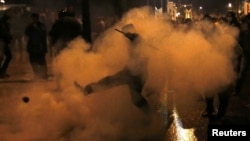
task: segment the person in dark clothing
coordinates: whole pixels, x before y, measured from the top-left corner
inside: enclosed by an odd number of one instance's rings
[[[237,18],[236,14],[233,12],[227,12],[226,17],[229,25],[235,27],[240,30],[240,25],[241,27],[239,20]]]
[[[77,20],[73,11],[66,9],[64,9],[58,13],[58,19],[52,26],[51,30],[49,31],[50,43],[50,47],[52,47],[52,49],[54,56],[56,56],[65,48],[66,48],[69,42],[78,37],[82,34],[82,29],[81,25]],[[56,74],[57,90],[60,91],[61,91],[61,82],[62,74],[58,73],[60,74]]]
[[[167,111],[165,106],[160,100],[159,102],[159,97],[161,92],[161,88],[156,88],[150,83],[148,71],[149,59],[146,54],[141,54],[138,50],[142,47],[142,43],[145,43],[143,39],[135,30],[133,24],[127,24],[121,30],[115,29],[124,35],[130,42],[128,49],[128,54],[129,60],[127,64],[119,71],[113,74],[107,76],[99,80],[100,81],[90,83],[85,86],[81,86],[78,82],[74,82],[75,87],[86,96],[92,94],[118,86],[123,85],[127,85],[129,90],[131,100],[134,105],[139,108],[146,113],[157,112],[162,116],[164,120],[164,124],[168,125],[169,121],[168,121],[170,117],[166,117],[166,115],[169,116],[170,111]]]
[[[130,45],[134,47],[129,48],[131,54],[131,59],[136,62],[141,62],[135,66],[131,63],[131,66],[126,66],[120,71],[112,75],[107,76],[103,78],[97,82],[91,83],[83,87],[79,84],[76,82],[74,82],[75,86],[85,95],[88,95],[93,93],[99,91],[111,88],[116,86],[121,85],[127,84],[129,88],[131,94],[131,98],[134,104],[138,107],[147,107],[148,103],[146,99],[144,98],[142,94],[145,90],[144,85],[145,87],[145,73],[141,73],[141,69],[138,70],[133,67],[138,67],[145,68],[146,63],[145,60],[141,61],[136,61],[132,59],[136,59],[136,56],[132,55],[133,53],[134,55],[135,45]],[[120,32],[133,43],[137,42],[139,37],[137,33],[125,33],[119,30],[116,31]]]
[[[12,59],[12,54],[9,46],[12,40],[12,36],[10,30],[10,15],[7,14],[9,13],[5,13],[0,20],[0,41],[2,45],[1,49],[3,53],[3,57],[1,61],[0,68],[0,78],[5,78],[10,76],[6,73],[6,72],[10,63]]]
[[[236,79],[226,86],[222,87],[217,93],[213,94],[206,94],[205,97],[205,109],[203,113],[202,114],[203,117],[207,117],[211,119],[219,119],[223,117],[226,113],[229,103],[230,97],[233,92],[235,87],[235,83],[237,83],[237,78]],[[239,43],[238,44],[236,40],[236,43],[233,49],[234,53],[233,58],[231,58],[231,63],[233,64],[234,70],[236,77],[238,77],[240,74],[242,70],[242,63],[243,53],[242,48]],[[226,23],[232,27],[237,26],[237,22],[234,22],[230,24],[230,22]],[[216,111],[215,99],[217,96],[218,98],[218,99],[217,114]],[[213,27],[214,31],[210,32],[212,33],[215,32],[216,28],[216,26]],[[235,20],[235,18],[236,17],[232,16],[234,18],[230,18]],[[210,22],[210,24],[215,24],[212,22]],[[208,30],[209,32],[211,31],[209,30]],[[235,25],[232,24],[234,23]]]
[[[250,19],[250,14],[249,14],[245,16],[241,19],[241,24],[240,37],[239,42],[242,47],[243,51],[244,63],[243,65],[244,67],[238,80],[237,81],[235,88],[235,95],[239,96],[239,95],[243,94],[243,88],[246,83],[247,77],[249,76],[250,52]]]
[[[230,94],[232,93],[233,89],[233,85],[230,85],[221,89],[216,95],[218,95],[218,107],[217,112],[216,114],[215,101],[215,96],[206,96],[205,99],[206,106],[205,110],[202,114],[203,117],[207,117],[211,119],[219,119],[223,117],[226,113],[229,104]]]
[[[140,75],[135,75],[127,68],[126,68],[122,70],[113,75],[102,78],[100,81],[86,85],[85,87],[80,86],[76,81],[75,84],[78,89],[79,88],[84,95],[88,95],[93,93],[99,91],[107,89],[120,85],[128,84],[131,95],[131,98],[134,104],[138,107],[140,107],[147,106],[148,104],[146,100],[141,94],[142,93],[144,84],[145,84]]]
[[[158,87],[157,88],[151,84],[150,79],[149,80],[150,75],[148,74],[149,68],[148,69],[149,63],[149,59],[146,54],[141,54],[138,50],[144,47],[143,43],[145,43],[144,39],[135,31],[133,24],[127,24],[120,30],[117,29],[115,30],[121,33],[129,40],[128,51],[128,55],[129,59],[128,62],[122,69],[115,73],[102,78],[98,81],[90,83],[84,86],[82,86],[77,82],[75,80],[74,84],[77,89],[86,96],[102,91],[113,88],[119,86],[124,85],[128,86],[130,97],[132,102],[137,108],[141,110],[146,114],[157,113],[160,117],[162,121],[165,128],[167,129],[171,124],[173,120],[171,113],[172,109],[168,109],[163,101],[159,100],[162,89]]]
[[[235,85],[237,85],[238,78],[237,79],[228,85],[220,89],[218,93],[216,95],[218,95],[218,106],[217,113],[215,113],[215,95],[209,96],[205,97],[206,106],[205,110],[202,114],[203,117],[207,117],[213,119],[219,119],[223,117],[226,114],[229,103],[231,93],[232,94],[233,94],[235,87]],[[234,66],[234,70],[236,75],[236,77],[239,77],[240,74],[242,70],[242,68],[241,66],[243,62],[242,63],[242,58],[243,52],[241,46],[238,44],[236,44],[234,50],[234,57],[232,58],[232,62]]]
[[[31,65],[37,79],[38,78],[47,79],[47,65],[46,61],[47,45],[47,37],[46,28],[44,24],[39,21],[39,14],[35,13],[34,12],[31,16],[32,19],[32,23],[27,26],[25,30],[25,35],[26,35],[28,39],[27,46],[27,51],[29,55],[29,58]]]
[[[55,50],[55,54],[58,54],[61,50],[65,48],[70,41],[79,36],[82,34],[82,30],[81,25],[74,16],[75,14],[70,11],[64,10],[63,10],[58,13],[58,20],[53,24],[51,29],[49,33],[50,38],[51,46],[53,46]]]

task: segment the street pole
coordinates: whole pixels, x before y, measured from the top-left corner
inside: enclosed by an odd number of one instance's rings
[[[82,35],[85,40],[90,43],[91,43],[92,39],[91,41],[91,27],[90,12],[90,7],[89,0],[82,0],[82,25],[83,31]]]
[[[166,13],[170,14],[168,13],[169,7],[168,3],[169,5],[169,0],[166,1],[166,7],[167,5],[166,9]]]
[[[236,0],[237,4],[236,7],[237,5],[236,12],[237,16],[239,16],[240,12],[239,14],[239,10],[242,8],[240,8],[241,4],[241,1],[240,0]]]

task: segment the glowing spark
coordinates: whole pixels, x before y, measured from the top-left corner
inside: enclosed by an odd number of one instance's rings
[[[196,130],[192,128],[190,129],[185,129],[183,128],[181,120],[180,120],[177,112],[175,108],[173,110],[174,123],[173,123],[175,127],[176,131],[177,139],[179,141],[197,141],[197,139],[194,134],[194,130]]]

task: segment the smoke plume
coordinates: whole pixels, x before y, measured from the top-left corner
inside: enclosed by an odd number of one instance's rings
[[[147,71],[147,80],[146,84],[160,93],[155,96],[156,100],[168,105],[167,100],[161,98],[167,97],[168,91],[174,91],[177,100],[176,105],[180,101],[188,102],[190,98],[216,94],[221,88],[225,87],[233,82],[235,78],[234,68],[232,62],[234,55],[234,48],[236,44],[235,37],[238,32],[231,31],[229,27],[218,28],[208,36],[202,30],[202,23],[189,27],[186,25],[181,25],[177,28],[168,18],[162,17],[155,17],[151,9],[147,7],[143,7],[130,10],[121,20],[105,32],[91,45],[79,37],[72,41],[54,60],[54,74],[60,74],[62,90],[61,92],[53,92],[50,88],[55,86],[54,81],[49,83],[44,87],[39,82],[31,85],[28,90],[23,90],[20,95],[13,97],[21,99],[25,95],[30,97],[30,103],[16,102],[5,104],[6,108],[12,104],[15,106],[4,122],[0,123],[0,141],[11,141],[15,140],[24,141],[80,141],[84,140],[93,141],[133,141],[148,140],[157,141],[164,140],[165,132],[164,126],[160,116],[156,114],[145,114],[141,109],[134,106],[131,100],[127,86],[123,85],[100,92],[95,93],[89,96],[85,96],[74,87],[73,82],[76,81],[83,85],[95,82],[106,76],[111,75],[119,71],[128,64],[135,63],[141,59],[131,61],[129,53],[130,49],[133,45],[128,39],[113,29],[122,29],[125,25],[132,24],[139,35],[141,39],[134,45],[137,46],[136,53],[143,58],[147,58],[148,62]],[[94,49],[92,52],[86,51],[90,48]]]

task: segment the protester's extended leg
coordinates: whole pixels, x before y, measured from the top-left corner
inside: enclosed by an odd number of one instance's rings
[[[125,70],[120,71],[117,73],[113,75],[108,76],[103,78],[97,82],[91,83],[85,86],[81,86],[78,82],[74,82],[74,84],[84,95],[88,95],[95,92],[104,90],[120,85],[129,83],[130,79],[130,74],[128,70],[124,69]]]
[[[219,93],[218,97],[219,95],[219,105],[217,115],[216,117],[219,118],[223,117],[226,113],[228,107],[230,96],[232,92],[232,87],[229,87],[229,88],[220,93]]]
[[[206,97],[205,100],[206,106],[205,110],[202,114],[203,117],[210,117],[214,116],[214,111],[215,113],[214,106],[214,97]]]

